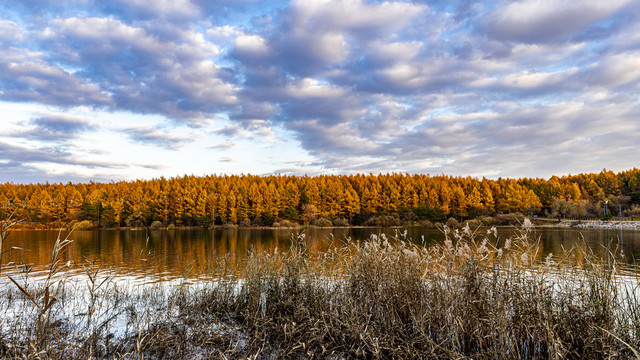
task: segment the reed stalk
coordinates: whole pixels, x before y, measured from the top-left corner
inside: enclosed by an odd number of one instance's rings
[[[4,243],[10,234],[13,228],[22,221],[14,219],[14,213],[11,213],[8,218],[0,221],[0,275],[2,272],[2,265],[3,267],[2,257],[5,253],[13,249],[13,247],[8,250],[4,251]]]
[[[541,244],[529,222],[524,222],[516,235],[503,240],[496,229],[443,229],[446,241],[429,247],[414,243],[404,233],[380,234],[361,241],[346,240],[317,255],[307,249],[304,234],[294,235],[289,249],[268,252],[253,250],[241,270],[230,271],[229,257],[222,257],[214,267],[210,281],[193,285],[120,288],[117,282],[99,280],[99,267],[87,267],[89,297],[82,323],[60,314],[54,319],[52,308],[64,301],[63,293],[56,293],[57,300],[51,300],[52,291],[37,294],[26,289],[21,292],[41,310],[47,308],[48,326],[36,325],[32,349],[19,345],[18,336],[3,337],[5,358],[138,358],[177,359],[201,358],[254,359],[405,359],[409,358],[478,359],[625,359],[638,357],[640,344],[640,282],[636,274],[622,271],[616,249],[600,259],[583,245],[560,254],[541,257]],[[126,320],[127,328],[119,332],[114,329],[112,319]],[[65,241],[61,241],[51,263],[56,264]],[[110,303],[103,298],[114,296],[117,300]],[[68,325],[55,327],[52,320]],[[97,316],[101,311],[114,317]],[[52,265],[51,274],[61,268]]]

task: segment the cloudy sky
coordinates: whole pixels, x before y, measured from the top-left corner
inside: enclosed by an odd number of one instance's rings
[[[501,177],[540,177],[611,169],[616,171],[640,166],[640,9],[636,0],[412,1],[332,0],[272,1],[232,0],[3,0],[0,9],[0,182],[110,181],[207,174],[333,174],[399,172]]]

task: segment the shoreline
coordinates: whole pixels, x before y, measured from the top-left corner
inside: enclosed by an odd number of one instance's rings
[[[335,229],[390,228],[404,229],[413,228],[431,228],[436,229],[440,227],[436,225],[432,226],[365,226],[361,225],[339,226],[334,226],[326,227],[313,225],[285,226],[274,227],[266,226],[260,226],[217,225],[206,228],[195,226],[177,226],[173,229],[166,226],[154,228],[148,227],[103,227],[81,228],[75,229],[75,231],[95,231],[99,230],[116,231],[140,231],[144,230],[149,231],[165,231],[206,230],[219,230],[223,229],[230,230],[294,230],[317,229]],[[640,230],[640,220],[611,220],[607,221],[597,220],[556,220],[551,223],[547,219],[532,219],[536,228],[568,228],[591,229],[609,229]],[[32,227],[27,224],[21,224],[13,228],[12,231],[57,231],[61,230],[66,231],[72,230],[72,227],[65,226],[59,227],[48,226],[36,227]],[[501,228],[518,226],[511,224],[502,224],[500,225],[481,225],[481,227],[492,227]],[[459,223],[459,227],[463,227],[466,223],[474,220],[467,220]]]
[[[617,221],[587,220],[580,221],[578,220],[563,220],[558,223],[559,224],[553,225],[559,227],[566,227],[586,229],[601,229],[640,230],[640,221],[624,221],[615,220]]]

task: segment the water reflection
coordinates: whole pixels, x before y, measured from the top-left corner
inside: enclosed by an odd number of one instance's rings
[[[290,247],[292,231],[285,229],[217,229],[213,230],[140,231],[76,231],[69,236],[73,241],[61,255],[61,262],[71,262],[70,272],[82,273],[82,265],[93,261],[120,274],[166,278],[188,277],[193,278],[205,277],[213,271],[218,258],[227,256],[230,271],[235,271],[245,260],[250,249],[269,252]],[[632,263],[640,254],[640,231],[622,230],[580,230],[560,228],[544,228],[537,231],[541,238],[542,258],[549,253],[559,254],[574,246],[588,246],[597,254],[604,255],[609,251],[621,249],[627,262]],[[25,264],[33,268],[35,272],[43,270],[50,262],[51,252],[59,231],[13,231],[5,248],[20,247],[5,254],[3,258],[3,275],[23,271]],[[306,229],[304,240],[311,254],[317,254],[326,251],[331,246],[341,246],[346,242],[366,239],[372,234],[385,233],[392,236],[397,230],[391,229],[360,228],[354,229],[338,228],[334,229]],[[436,229],[414,229],[407,229],[407,237],[417,242],[425,241],[426,245],[443,240],[443,235]],[[503,240],[515,230],[501,229],[500,236]],[[63,238],[68,234],[62,233]]]

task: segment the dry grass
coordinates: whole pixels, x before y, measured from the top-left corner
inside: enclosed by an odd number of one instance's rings
[[[2,259],[3,255],[11,250],[15,249],[13,248],[6,250],[3,249],[4,243],[10,234],[13,228],[21,222],[20,220],[16,220],[13,213],[8,216],[7,219],[0,221],[0,275],[2,272],[2,268],[3,264]]]
[[[101,277],[95,264],[86,267],[89,294],[86,301],[74,304],[64,303],[62,290],[54,305],[49,306],[45,330],[38,330],[38,323],[20,319],[4,325],[0,345],[0,354],[7,358],[131,358],[188,359],[195,358],[322,358],[403,359],[407,358],[482,359],[626,359],[639,356],[636,350],[640,345],[640,316],[638,276],[621,275],[614,251],[608,258],[599,259],[587,250],[575,247],[559,257],[539,258],[540,245],[526,220],[518,235],[502,240],[494,229],[480,233],[467,227],[454,231],[444,227],[446,241],[428,248],[413,243],[403,234],[374,236],[366,241],[347,241],[318,256],[311,256],[305,246],[304,235],[295,236],[288,251],[252,252],[240,273],[233,271],[227,258],[220,259],[210,281],[198,286],[177,285],[150,287],[143,290],[123,289],[106,277]],[[57,305],[84,308],[78,320],[67,315]],[[16,298],[30,292],[26,289],[10,296]],[[123,330],[114,325],[127,323]]]

